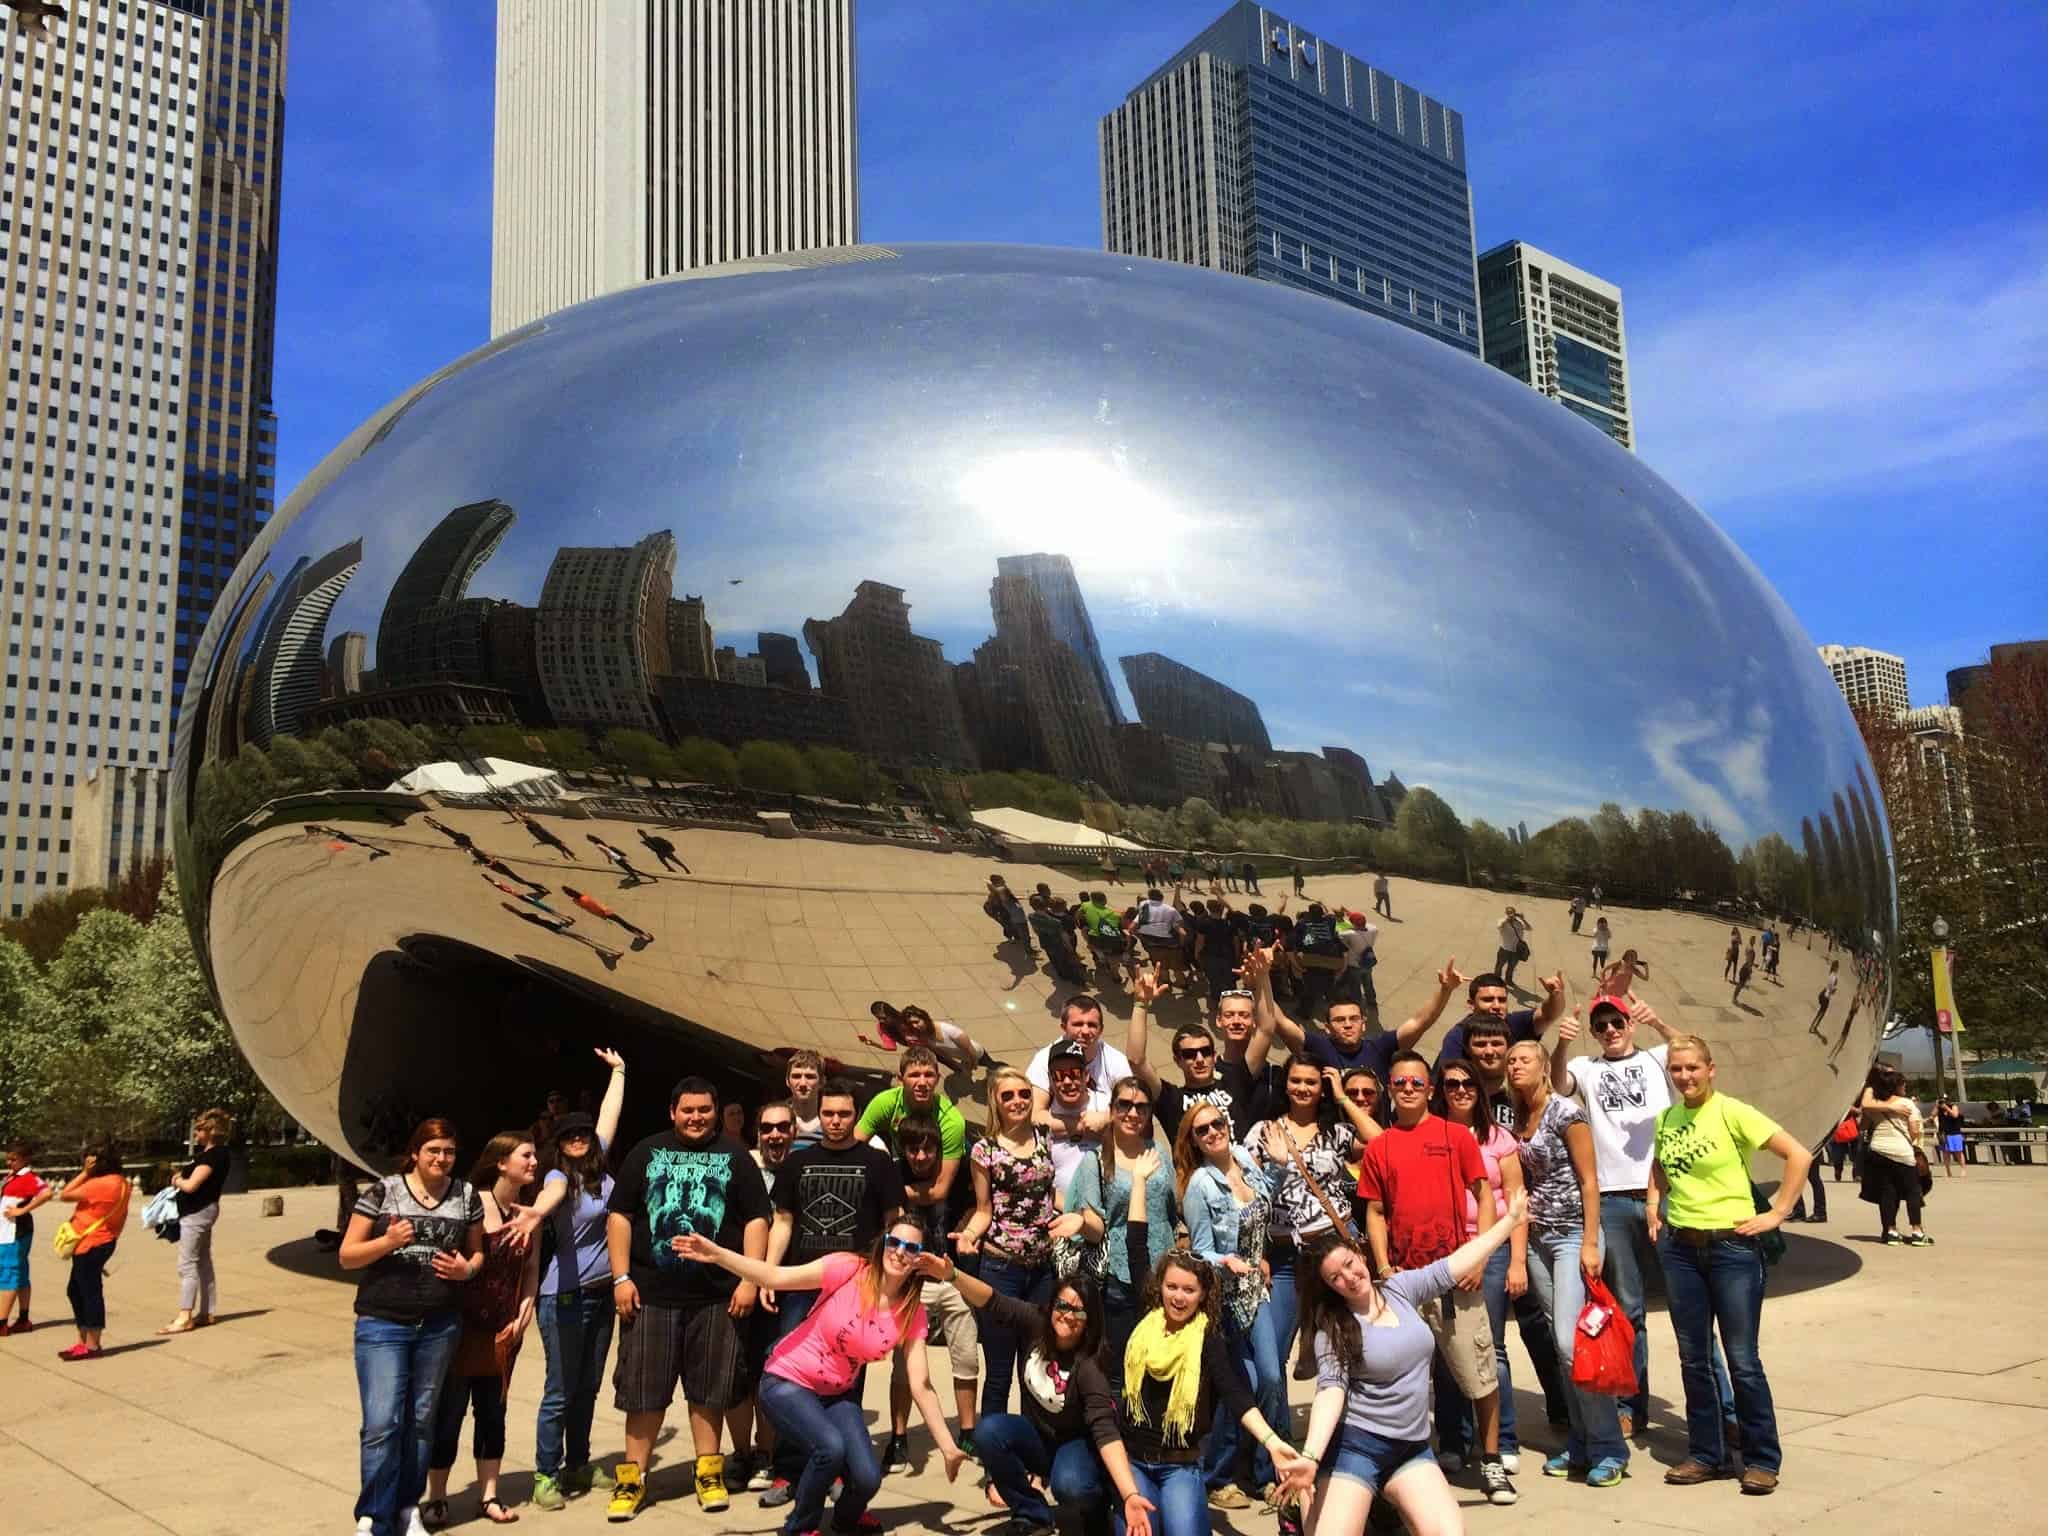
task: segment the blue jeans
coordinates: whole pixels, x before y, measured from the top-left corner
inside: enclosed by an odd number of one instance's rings
[[[1285,1429],[1288,1379],[1285,1357],[1269,1323],[1270,1300],[1255,1316],[1251,1329],[1242,1330],[1226,1316],[1225,1341],[1245,1372],[1268,1423]],[[1219,1413],[1212,1427],[1209,1443],[1201,1459],[1205,1486],[1214,1491],[1234,1481],[1242,1431],[1235,1419]],[[1255,1490],[1274,1480],[1271,1455],[1263,1445],[1253,1449],[1250,1487]],[[1276,1398],[1281,1418],[1275,1419],[1268,1405]]]
[[[1647,1199],[1641,1196],[1602,1194],[1600,1203],[1604,1258],[1604,1276],[1624,1314],[1636,1330],[1634,1364],[1639,1390],[1628,1406],[1639,1432],[1648,1422],[1648,1354],[1646,1326],[1646,1277],[1652,1262],[1661,1265],[1657,1250],[1649,1242],[1647,1228]],[[1732,1392],[1719,1343],[1712,1346],[1712,1363],[1723,1419],[1734,1417]]]
[[[607,1287],[540,1297],[536,1309],[546,1364],[546,1377],[536,1425],[536,1471],[554,1477],[590,1462],[590,1429],[616,1322],[611,1290]]]
[[[1209,1536],[1212,1527],[1201,1470],[1197,1464],[1146,1463],[1133,1460],[1130,1468],[1138,1491],[1158,1508],[1151,1518],[1151,1527],[1156,1536]],[[1122,1536],[1125,1529],[1120,1502],[1116,1519],[1116,1531]]]
[[[1527,1263],[1531,1292],[1536,1295],[1551,1326],[1552,1341],[1564,1378],[1569,1417],[1567,1453],[1572,1466],[1587,1466],[1607,1458],[1627,1463],[1630,1451],[1620,1432],[1616,1399],[1576,1387],[1570,1378],[1578,1318],[1585,1301],[1585,1285],[1578,1258],[1584,1229],[1576,1226],[1560,1232],[1528,1230]]]
[[[792,1332],[805,1318],[820,1294],[813,1290],[778,1292],[778,1341]],[[801,1477],[804,1466],[804,1453],[802,1448],[792,1442],[778,1439],[771,1456],[771,1472],[774,1477],[786,1479],[793,1484]],[[766,1382],[765,1372],[759,1380]]]
[[[980,1413],[984,1417],[1007,1412],[1016,1357],[1030,1342],[984,1315],[978,1318],[986,1372],[981,1389]],[[1052,1300],[1054,1274],[1049,1263],[1028,1267],[985,1251],[980,1260],[979,1278],[997,1294],[1018,1299],[1042,1309]]]
[[[459,1338],[459,1316],[451,1309],[414,1325],[361,1316],[355,1321],[354,1352],[361,1405],[361,1488],[354,1512],[357,1519],[372,1517],[376,1536],[398,1536],[400,1509],[417,1504],[425,1486],[439,1396]]]
[[[835,1478],[844,1480],[830,1529],[850,1533],[881,1484],[882,1472],[868,1431],[858,1389],[821,1399],[812,1390],[771,1372],[762,1377],[757,1400],[784,1443],[801,1450],[806,1458],[783,1529],[785,1533],[813,1532],[822,1529],[825,1500]]]
[[[1659,1241],[1670,1311],[1678,1343],[1685,1394],[1689,1455],[1715,1468],[1727,1461],[1721,1409],[1710,1360],[1716,1322],[1725,1348],[1745,1464],[1777,1472],[1782,1460],[1772,1397],[1758,1349],[1766,1270],[1759,1243],[1752,1239],[1724,1239],[1702,1249],[1674,1240],[1668,1229]]]
[[[1021,1415],[999,1412],[980,1419],[974,1433],[980,1461],[1012,1513],[1037,1525],[1057,1525],[1062,1529],[1107,1531],[1108,1479],[1091,1441],[1085,1434],[1053,1446]],[[1032,1477],[1046,1479],[1057,1509],[1049,1506],[1028,1480]]]

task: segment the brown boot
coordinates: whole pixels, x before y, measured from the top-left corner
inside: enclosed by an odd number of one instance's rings
[[[1724,1470],[1689,1457],[1680,1463],[1668,1469],[1664,1475],[1664,1483],[1672,1485],[1689,1486],[1720,1479],[1728,1475]]]
[[[1759,1467],[1747,1467],[1741,1475],[1740,1490],[1745,1495],[1765,1496],[1773,1493],[1777,1488],[1779,1479],[1776,1472]]]

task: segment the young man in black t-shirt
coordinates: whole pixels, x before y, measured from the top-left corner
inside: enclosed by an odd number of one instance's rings
[[[1151,1004],[1164,992],[1155,972],[1148,968],[1140,973],[1132,989],[1133,1004],[1125,1048],[1135,1074],[1153,1096],[1155,1117],[1170,1140],[1177,1132],[1180,1120],[1191,1106],[1206,1102],[1230,1116],[1234,1138],[1241,1137],[1260,1117],[1261,1083],[1271,1032],[1256,1025],[1252,991],[1236,988],[1219,997],[1217,1021],[1225,1039],[1220,1053],[1215,1033],[1200,1024],[1185,1024],[1174,1032],[1170,1049],[1183,1074],[1183,1084],[1169,1083],[1147,1061]]]
[[[699,1507],[712,1513],[729,1507],[719,1446],[722,1416],[751,1390],[739,1324],[757,1304],[756,1287],[714,1266],[683,1260],[674,1244],[691,1232],[759,1259],[766,1255],[770,1208],[764,1181],[748,1150],[719,1131],[719,1096],[713,1083],[688,1076],[676,1084],[670,1099],[671,1129],[644,1139],[626,1156],[610,1197],[607,1238],[615,1304],[621,1324],[614,1405],[626,1415],[626,1458],[618,1467],[608,1518],[630,1520],[645,1502],[645,1475],[678,1379],[684,1387],[696,1460],[695,1481]]]

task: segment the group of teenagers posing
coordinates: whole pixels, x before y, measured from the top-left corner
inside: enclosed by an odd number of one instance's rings
[[[1564,1444],[1541,1471],[1600,1489],[1619,1484],[1649,1415],[1643,1273],[1661,1262],[1682,1364],[1689,1455],[1664,1476],[1679,1486],[1738,1476],[1744,1494],[1775,1490],[1781,1451],[1758,1350],[1766,1245],[1804,1183],[1809,1154],[1757,1109],[1718,1092],[1708,1044],[1670,1031],[1623,983],[1587,1008],[1593,1053],[1566,1059],[1580,1029],[1554,976],[1538,1009],[1511,1011],[1501,978],[1443,968],[1425,1005],[1394,1030],[1368,1037],[1358,1004],[1335,999],[1320,1029],[1282,1012],[1270,986],[1277,950],[1253,947],[1212,1018],[1168,1035],[1178,1083],[1148,1062],[1157,977],[1139,974],[1123,1051],[1103,1040],[1103,1008],[1086,994],[1064,1001],[1058,1035],[1022,1069],[998,1063],[985,1077],[986,1129],[971,1142],[930,1045],[902,1049],[895,1083],[865,1103],[811,1051],[787,1054],[784,1097],[761,1106],[752,1150],[724,1130],[716,1085],[686,1076],[669,1093],[670,1125],[613,1161],[626,1065],[616,1054],[599,1112],[495,1137],[464,1181],[451,1126],[428,1120],[413,1133],[402,1171],[366,1188],[340,1245],[343,1266],[362,1270],[355,1343],[364,1414],[358,1532],[408,1536],[447,1520],[446,1487],[465,1410],[474,1408],[482,1512],[500,1523],[518,1518],[497,1496],[507,1382],[527,1324],[539,1320],[547,1369],[536,1434],[536,1506],[604,1491],[610,1520],[631,1520],[645,1504],[651,1455],[679,1382],[686,1399],[699,1507],[725,1510],[736,1482],[787,1508],[785,1535],[879,1529],[869,1507],[886,1471],[907,1467],[909,1408],[918,1408],[949,1481],[974,1458],[1008,1535],[1190,1536],[1261,1495],[1287,1530],[1353,1534],[1382,1497],[1422,1536],[1464,1529],[1449,1479],[1469,1466],[1489,1502],[1513,1503],[1520,1459],[1505,1333],[1514,1315]],[[1573,1345],[1588,1284],[1603,1274],[1636,1331],[1634,1398],[1617,1399],[1572,1384]],[[625,1456],[608,1472],[591,1460],[591,1418],[615,1333],[614,1404],[625,1416]],[[891,1435],[878,1456],[862,1410],[866,1366],[891,1361]],[[1414,1049],[1463,985],[1469,1008],[1432,1064]],[[1748,1172],[1759,1147],[1786,1161],[1778,1200],[1762,1202]],[[924,1353],[944,1335],[957,1420],[949,1425]],[[1293,1377],[1315,1381],[1305,1428],[1288,1406]]]

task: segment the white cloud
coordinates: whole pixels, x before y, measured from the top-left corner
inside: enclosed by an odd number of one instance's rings
[[[1992,228],[1958,230],[1946,244],[1915,249],[1814,236],[1748,240],[1707,249],[1629,293],[1631,365],[1642,455],[1677,485],[1730,521],[1729,504],[1768,504],[1774,516],[1782,493],[1863,485],[1966,464],[1995,474],[2016,449],[2037,457],[2048,424],[2048,212]]]
[[[1762,811],[1769,793],[1765,768],[1771,732],[1771,715],[1760,705],[1751,706],[1738,729],[1724,703],[1708,712],[1691,703],[1679,703],[1646,718],[1639,729],[1642,748],[1681,807],[1710,822],[1732,846],[1740,846],[1750,839],[1749,820],[1737,801]]]

